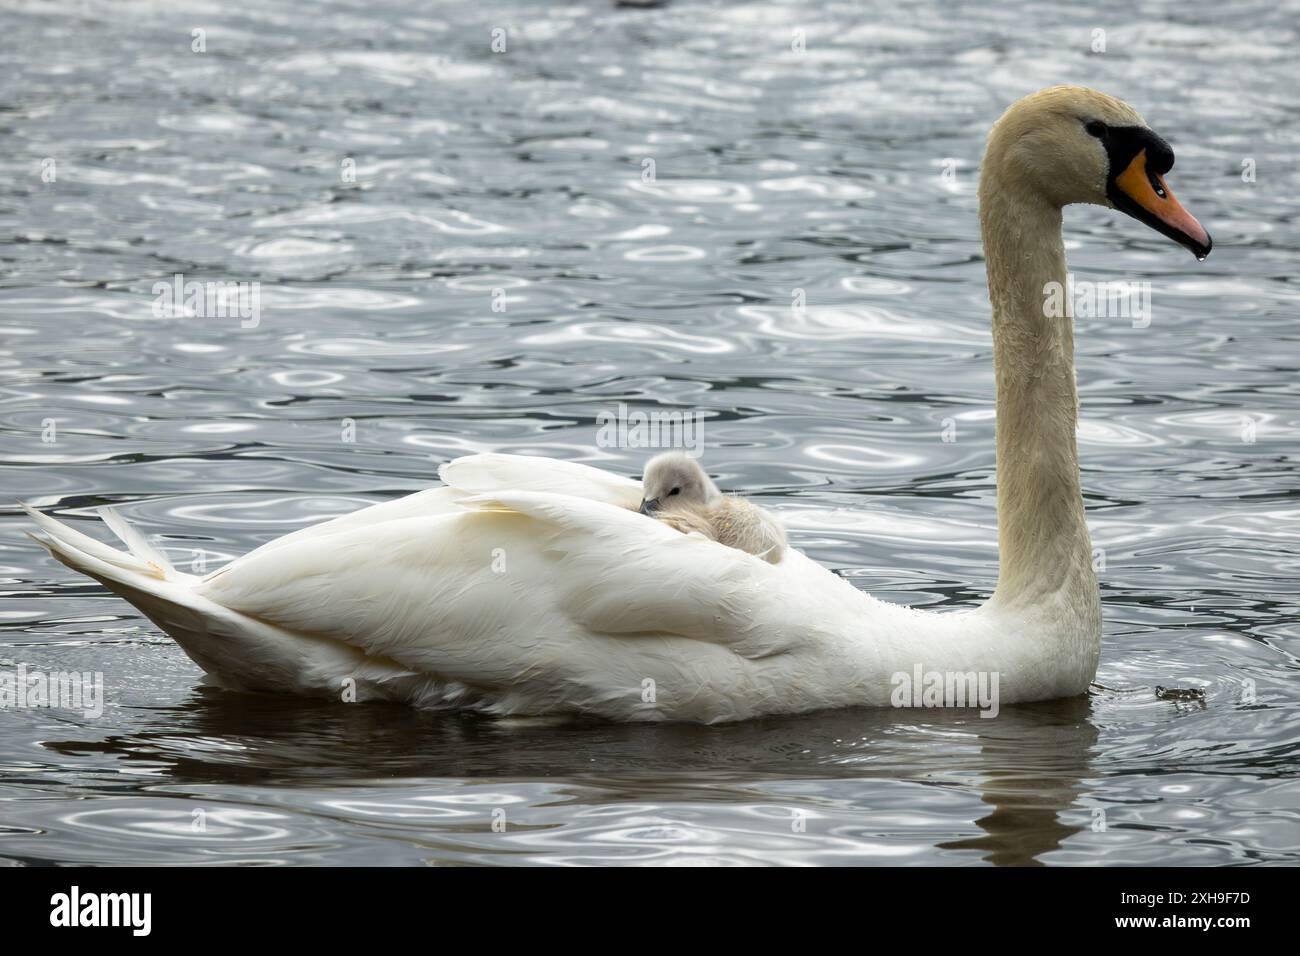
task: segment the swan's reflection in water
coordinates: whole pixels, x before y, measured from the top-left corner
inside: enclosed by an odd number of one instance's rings
[[[1034,726],[1032,745],[1035,754],[1030,760],[1017,761],[1016,721],[1004,727],[996,720],[987,720],[988,728],[976,727],[980,742],[980,761],[989,768],[977,786],[991,811],[976,821],[983,835],[939,844],[940,849],[979,851],[987,861],[999,865],[1041,865],[1043,855],[1057,849],[1068,838],[1085,827],[1069,821],[1091,818],[1089,814],[1075,807],[1098,737],[1096,726],[1090,721],[1090,701],[1082,697],[1029,708],[1051,714]]]
[[[350,863],[350,849],[393,862],[556,862],[988,863],[1011,865],[1036,864],[1089,824],[1088,809],[1076,805],[1098,734],[1086,698],[1003,710],[996,719],[981,719],[975,711],[839,711],[720,727],[620,725],[583,721],[498,720],[422,713],[390,705],[346,705],[271,698],[200,689],[181,707],[141,710],[134,731],[97,740],[47,740],[45,748],[93,762],[138,795],[120,822],[139,846],[142,831],[172,837],[160,862],[189,861],[180,825],[200,806],[217,828],[192,842],[194,853],[210,860],[224,839],[245,860]],[[62,822],[88,840],[102,839],[114,816],[90,818],[84,802]],[[512,822],[499,833],[490,827],[494,810]]]

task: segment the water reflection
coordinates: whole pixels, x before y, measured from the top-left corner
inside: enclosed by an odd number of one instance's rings
[[[1097,729],[1089,718],[1091,705],[1087,697],[1050,704],[1050,717],[1040,713],[1041,720],[1035,722],[1036,736],[1052,755],[1052,772],[1045,766],[1016,766],[1016,739],[1007,740],[1004,728],[991,726],[979,735],[982,761],[988,769],[978,784],[981,799],[992,811],[975,821],[983,832],[981,836],[938,844],[941,849],[978,851],[988,862],[999,865],[1042,865],[1043,856],[1059,848],[1067,838],[1082,831],[1084,826],[1069,822],[1082,816],[1075,806],[1083,780],[1092,772],[1089,762],[1098,739]]]
[[[1087,698],[1008,710],[991,722],[973,712],[925,712],[917,722],[903,724],[890,711],[837,711],[718,727],[617,725],[571,720],[488,720],[476,717],[431,715],[389,705],[346,706],[201,690],[181,707],[142,710],[130,734],[44,740],[41,746],[68,759],[93,757],[104,770],[148,779],[148,792],[185,795],[213,821],[203,840],[259,840],[275,845],[298,837],[293,830],[276,831],[273,811],[235,826],[210,793],[236,787],[274,796],[269,807],[309,805],[323,794],[372,793],[371,797],[328,796],[326,802],[383,829],[391,838],[419,843],[448,827],[475,831],[491,821],[484,807],[510,806],[512,782],[563,779],[566,811],[546,826],[548,832],[577,826],[590,846],[618,840],[630,816],[650,818],[686,807],[702,816],[684,830],[720,824],[747,805],[763,826],[742,828],[754,841],[779,840],[778,858],[834,853],[841,814],[826,811],[848,800],[857,837],[876,841],[884,859],[930,856],[909,831],[938,821],[915,814],[927,801],[947,806],[950,797],[921,796],[903,813],[892,794],[875,806],[868,783],[884,780],[917,794],[973,795],[993,810],[973,821],[984,834],[939,842],[939,850],[972,851],[988,863],[1036,863],[1082,827],[1068,821],[1087,816],[1075,804],[1097,737]],[[143,821],[124,807],[105,811],[114,826],[188,835],[190,814],[175,809],[146,811]],[[466,795],[467,804],[453,815],[440,808],[465,780],[481,789],[505,782],[503,793]],[[100,811],[82,810],[64,821],[79,830],[100,828]],[[513,852],[512,837],[490,852]],[[803,831],[790,826],[798,814],[806,818]]]

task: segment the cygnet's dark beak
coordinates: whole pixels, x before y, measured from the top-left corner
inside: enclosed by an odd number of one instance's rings
[[[647,500],[643,499],[640,506],[639,511],[642,515],[653,516],[658,509],[659,503],[659,499],[655,499]]]

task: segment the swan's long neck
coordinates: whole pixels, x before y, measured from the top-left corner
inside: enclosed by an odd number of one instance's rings
[[[980,188],[980,212],[990,294],[996,382],[996,473],[1000,568],[994,604],[1005,607],[1054,606],[1064,613],[1100,616],[1097,586],[1081,494],[1076,443],[1077,411],[1072,323],[1067,294],[1064,314],[1051,318],[1044,307],[1046,283],[1056,282],[1065,290],[1066,272],[1061,210],[1005,174],[1007,167],[987,157]]]

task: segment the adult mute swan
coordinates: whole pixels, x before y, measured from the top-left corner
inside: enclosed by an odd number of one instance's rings
[[[1079,202],[1118,208],[1205,257],[1212,245],[1206,231],[1178,204],[1163,180],[1174,154],[1130,106],[1103,94],[1078,87],[1055,87],[1017,101],[990,131],[979,192],[996,368],[996,468],[1000,571],[993,597],[975,610],[930,612],[884,603],[860,591],[792,548],[777,565],[640,515],[641,483],[578,464],[535,457],[480,455],[458,459],[439,470],[444,486],[367,508],[271,541],[204,578],[182,573],[112,511],[102,516],[129,549],[122,552],[38,512],[39,539],[56,558],[123,596],[169,634],[216,684],[239,689],[357,699],[382,699],[500,714],[586,714],[621,720],[724,721],[853,705],[888,705],[897,675],[923,671],[997,674],[1001,705],[1083,694],[1096,673],[1102,615],[1081,496],[1075,437],[1077,414],[1071,318],[1046,314],[1045,285],[1066,282],[1061,207]]]

